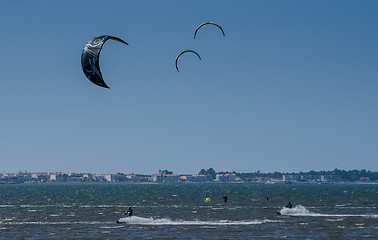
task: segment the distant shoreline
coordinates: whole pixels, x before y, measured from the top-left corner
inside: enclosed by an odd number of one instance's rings
[[[179,185],[196,184],[196,185],[200,184],[229,185],[233,185],[237,184],[238,185],[242,184],[251,185],[272,185],[272,183],[268,183],[246,182],[171,182],[173,183],[168,182],[164,183],[165,182],[33,182],[11,183],[5,183],[1,182],[0,185],[58,185],[98,185],[102,184],[107,185]],[[300,182],[294,183],[274,183],[274,185],[349,185],[374,185],[378,184],[378,182],[336,182],[322,183]]]

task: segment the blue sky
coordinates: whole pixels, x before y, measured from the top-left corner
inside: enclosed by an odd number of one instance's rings
[[[0,171],[14,172],[19,170],[110,173],[117,172],[150,174],[165,169],[180,173],[198,173],[200,169],[213,167],[216,171],[262,172],[349,169],[378,170],[378,1],[370,1],[172,1],[0,1],[0,62],[1,76],[0,99]],[[91,37],[105,34],[119,37],[131,45],[126,46],[114,41],[108,41],[102,50],[100,64],[103,77],[111,89],[100,88],[88,81],[81,70],[80,59],[82,48]],[[192,49],[201,54],[202,60],[187,54],[180,59],[180,72],[175,71],[174,60],[177,54],[185,49]],[[197,26],[206,21],[212,21],[221,25],[226,33],[225,38],[215,26],[202,27],[194,41],[193,35]]]

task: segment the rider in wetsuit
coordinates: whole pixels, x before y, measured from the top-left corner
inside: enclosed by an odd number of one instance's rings
[[[125,215],[131,217],[133,213],[131,207],[127,207],[129,208],[124,212]]]
[[[286,208],[290,208],[291,210],[292,206],[292,205],[289,201],[288,204],[285,205]]]

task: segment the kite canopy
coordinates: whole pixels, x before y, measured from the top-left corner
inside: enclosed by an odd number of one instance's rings
[[[127,45],[129,44],[119,38],[111,36],[105,35],[101,36],[95,37],[88,41],[85,46],[82,52],[81,59],[82,70],[87,78],[93,83],[97,85],[105,88],[109,88],[103,80],[99,65],[99,56],[102,48],[105,42],[110,39],[120,42]]]
[[[181,55],[185,53],[190,53],[188,52],[196,54],[201,61],[201,58],[199,54],[192,50],[185,50],[183,51],[177,55],[175,62],[176,70],[179,71],[178,66],[178,60]]]
[[[214,25],[218,27],[222,32],[223,36],[225,36],[225,34],[222,28],[222,27],[217,24],[213,22],[204,22],[206,23],[201,23],[203,24],[199,25],[195,31],[194,36],[194,40],[196,37],[196,35],[199,29],[204,26],[210,24],[210,25]]]

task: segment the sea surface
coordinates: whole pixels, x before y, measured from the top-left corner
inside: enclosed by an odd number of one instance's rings
[[[26,184],[0,185],[0,239],[378,239],[378,185],[374,184],[111,184]],[[129,218],[123,218],[123,213],[130,205],[133,209],[134,215]],[[293,205],[292,209],[282,208],[289,200]],[[223,201],[223,195],[228,195],[228,202]],[[211,202],[205,202],[205,198],[210,198]],[[124,223],[116,224],[117,219]]]

